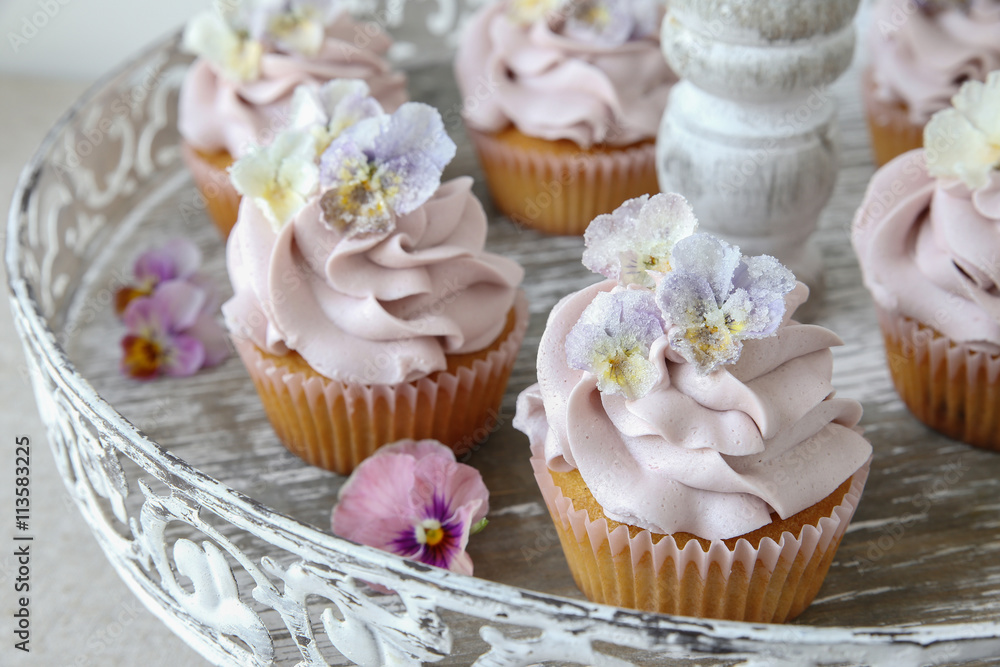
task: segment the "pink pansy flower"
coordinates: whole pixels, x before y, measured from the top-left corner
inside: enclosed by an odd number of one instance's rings
[[[193,243],[185,239],[175,239],[165,243],[162,247],[148,251],[139,256],[133,267],[134,283],[117,290],[115,297],[115,310],[117,315],[121,316],[132,301],[138,298],[151,295],[159,284],[176,279],[184,279],[193,277],[201,262],[201,253]]]
[[[465,551],[469,536],[485,526],[489,493],[478,471],[471,467],[457,462],[451,449],[433,440],[405,440],[381,448],[373,455],[361,463],[341,489],[332,516],[333,532],[342,537],[431,565],[470,575],[473,571],[472,559]]]
[[[160,284],[151,295],[134,298],[125,309],[123,318],[129,332],[121,341],[123,352],[121,364],[122,372],[134,378],[142,380],[152,379],[161,375],[184,376],[193,374],[201,368],[219,363],[228,356],[228,346],[225,334],[213,316],[217,305],[207,290],[184,280],[171,280]]]

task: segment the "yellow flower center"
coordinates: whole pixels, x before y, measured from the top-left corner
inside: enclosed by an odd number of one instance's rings
[[[434,519],[426,519],[416,526],[416,537],[418,542],[433,547],[438,545],[444,540],[445,532],[440,522]]]
[[[610,21],[610,14],[606,7],[595,4],[585,8],[580,17],[585,22],[600,28],[607,26]]]
[[[125,350],[123,364],[129,375],[138,378],[153,377],[164,360],[162,347],[155,341],[142,336],[128,336],[124,342]]]
[[[650,254],[642,263],[644,269],[648,271],[655,271],[665,273],[671,271],[671,266],[669,260],[665,257],[660,257]]]

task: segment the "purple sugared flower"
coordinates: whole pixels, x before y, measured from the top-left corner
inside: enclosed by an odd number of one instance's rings
[[[381,448],[359,465],[341,489],[332,516],[332,531],[339,536],[427,564],[470,575],[473,571],[472,560],[465,551],[469,536],[485,525],[489,493],[478,471],[471,467],[457,462],[451,449],[433,440],[405,440]]]
[[[771,256],[743,257],[738,248],[708,234],[696,234],[678,242],[673,251],[673,271],[664,278],[657,287],[657,300],[669,324],[668,333],[670,346],[686,360],[696,365],[701,373],[710,373],[722,365],[735,362],[741,353],[743,340],[767,337],[774,333],[783,318],[785,310],[784,296],[796,285],[795,275]]]
[[[315,56],[321,49],[327,26],[331,24],[334,18],[344,10],[344,5],[338,0],[255,0],[248,2],[244,1],[238,4],[240,17],[235,22],[246,25],[252,37],[285,52],[299,53],[308,56]]]
[[[626,201],[612,213],[600,215],[591,222],[585,233],[586,249],[583,254],[583,262],[586,267],[609,278],[616,280],[622,285],[638,285],[652,288],[655,284],[654,275],[668,273],[672,267],[671,254],[678,241],[692,234],[698,225],[690,204],[681,195],[661,193],[650,197],[646,195]]]
[[[208,290],[185,280],[170,280],[159,285],[151,295],[133,299],[124,311],[123,320],[129,331],[121,342],[123,353],[121,364],[122,372],[135,379],[146,380],[162,376],[189,376],[202,368],[220,363],[228,354],[228,345],[225,333],[213,317],[217,305]]]
[[[405,103],[395,113],[362,120],[347,129],[323,152],[320,167],[320,182],[323,193],[320,203],[326,223],[350,236],[387,232],[393,228],[395,217],[411,212],[428,200],[438,187],[444,167],[454,156],[456,147],[446,132],[439,112],[432,107],[419,103]]]
[[[175,239],[164,243],[161,247],[150,250],[140,255],[133,265],[133,283],[118,289],[115,294],[115,313],[121,317],[130,302],[137,298],[150,295],[162,283],[177,279],[187,279],[194,275],[201,263],[201,253],[193,243],[185,239]]]
[[[657,383],[658,375],[656,365],[649,359],[650,345],[664,333],[664,323],[652,292],[645,289],[635,290],[616,288],[612,291],[599,293],[583,312],[579,320],[570,331],[566,338],[567,363],[573,368],[590,372],[597,378],[598,388],[603,394],[623,394],[630,401],[644,396]]]

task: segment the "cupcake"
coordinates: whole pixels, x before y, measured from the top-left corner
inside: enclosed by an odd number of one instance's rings
[[[442,170],[456,152],[437,111],[426,105],[407,102],[391,115],[383,112],[362,81],[337,81],[299,97],[312,103],[313,126],[290,128],[235,163],[230,176],[243,197],[237,222],[227,244],[227,267],[235,294],[223,307],[226,323],[277,434],[288,449],[310,463],[345,475],[381,445],[403,439],[436,439],[465,455],[495,422],[507,379],[528,323],[525,299],[518,287],[524,272],[514,261],[483,251],[488,222],[466,176],[440,183]]]
[[[863,76],[863,92],[875,162],[879,167],[904,152],[922,147],[923,128],[934,113],[947,107],[949,100],[966,80],[983,81],[989,72],[1000,67],[1000,1],[990,0],[878,0],[873,9],[869,35],[870,64]]]
[[[592,218],[611,211],[628,198],[659,191],[655,165],[655,137],[671,86],[677,79],[661,55],[658,31],[663,7],[650,0],[543,1],[501,0],[483,7],[465,28],[456,57],[456,75],[463,102],[463,114],[470,137],[477,150],[496,207],[518,223],[556,234],[581,234]]]
[[[597,218],[587,231],[584,264],[608,279],[563,298],[550,314],[538,351],[538,382],[519,395],[514,425],[529,436],[534,472],[578,587],[593,601],[655,612],[758,622],[784,622],[797,616],[815,597],[858,502],[867,474],[872,449],[856,428],[862,409],[856,401],[835,397],[831,383],[831,347],[841,342],[830,330],[793,321],[792,314],[806,300],[809,290],[771,256],[742,257],[738,249],[711,235],[696,233],[693,213],[682,196],[666,194],[629,200],[611,215]]]
[[[984,83],[967,82],[953,99],[954,107],[934,114],[925,131],[925,147],[900,156],[876,172],[854,220],[852,238],[867,288],[872,293],[885,342],[889,369],[898,392],[910,411],[922,422],[948,436],[984,448],[1000,450],[1000,170],[1000,72],[992,72]]]
[[[385,57],[392,42],[379,28],[375,32],[353,20],[342,8],[343,4],[329,0],[232,0],[193,18],[185,29],[182,48],[198,56],[185,77],[180,90],[178,128],[182,138],[182,155],[204,199],[208,212],[224,237],[235,222],[240,198],[230,184],[226,170],[254,145],[269,143],[286,122],[293,90],[302,83],[320,83],[339,78],[364,79],[385,109],[393,111],[407,99],[404,75],[391,69]]]

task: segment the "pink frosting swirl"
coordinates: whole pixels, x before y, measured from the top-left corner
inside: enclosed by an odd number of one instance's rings
[[[971,0],[968,13],[956,7],[949,8],[932,15],[917,10],[913,0],[882,0],[874,7],[869,40],[875,95],[887,102],[901,101],[907,106],[910,119],[916,125],[924,125],[933,113],[949,106],[951,97],[958,92],[962,82],[969,79],[983,81],[989,72],[1000,67],[1000,4],[995,0]]]
[[[927,173],[924,149],[919,149],[900,156],[875,173],[854,221],[852,240],[860,262],[865,283],[877,304],[887,312],[905,316],[930,326],[954,341],[973,344],[993,353],[1000,352],[1000,172],[994,170],[987,185],[973,192],[962,184],[937,181]]]
[[[233,81],[217,72],[208,61],[197,59],[188,72],[180,90],[178,126],[181,136],[196,149],[206,152],[226,150],[235,158],[243,156],[252,145],[269,142],[275,133],[287,124],[286,115],[293,91],[298,85],[308,83],[320,84],[336,78],[365,79],[375,97],[389,113],[407,100],[405,75],[391,69],[385,56],[392,42],[382,31],[372,36],[345,12],[329,26],[319,52],[312,57],[272,51],[262,54],[259,79],[245,82]]]
[[[323,223],[317,197],[277,234],[249,198],[243,198],[237,224],[227,244],[227,265],[235,296],[222,307],[232,335],[248,337],[259,347],[279,356],[295,349],[316,372],[332,379],[359,384],[394,384],[412,381],[446,368],[445,355],[473,352],[487,347],[501,334],[524,272],[515,261],[483,251],[488,224],[482,206],[471,192],[472,178],[462,177],[444,183],[424,205],[409,214],[397,218],[394,231],[350,238]]]
[[[649,357],[659,366],[660,380],[651,392],[637,400],[599,393],[594,376],[566,365],[565,338],[589,303],[601,292],[611,290],[617,283],[607,280],[566,297],[553,309],[540,343],[537,365],[539,382],[520,395],[514,425],[529,435],[533,449],[543,445],[548,466],[557,472],[576,468],[608,517],[658,533],[688,532],[707,539],[722,539],[744,534],[769,523],[771,511],[785,519],[825,498],[863,465],[871,455],[871,446],[856,430],[862,407],[854,400],[834,398],[831,384],[832,356],[829,346],[842,344],[838,337],[827,329],[790,320],[791,314],[809,293],[801,283],[786,298],[787,314],[774,337],[746,341],[738,362],[701,376],[691,364],[668,361],[666,335],[653,343]]]
[[[661,55],[658,35],[610,47],[570,39],[553,32],[542,20],[530,26],[518,26],[506,16],[507,3],[500,1],[479,10],[465,30],[456,57],[456,78],[464,99],[463,114],[471,128],[494,133],[512,124],[524,134],[549,140],[569,139],[585,149],[600,143],[622,146],[655,137],[671,86],[678,80]]]

